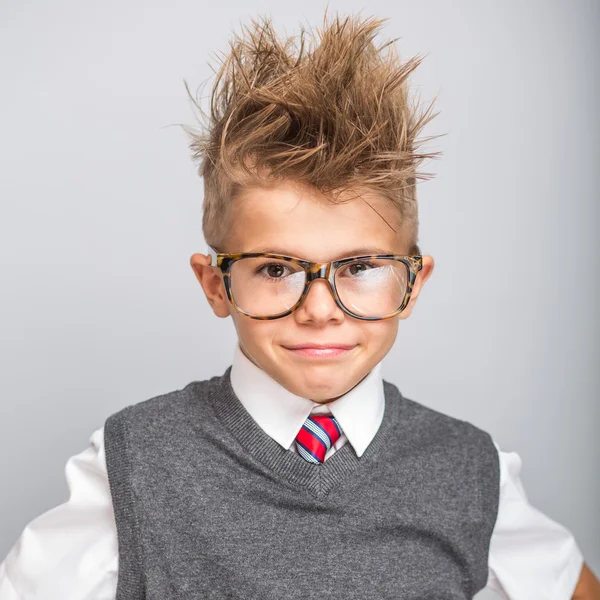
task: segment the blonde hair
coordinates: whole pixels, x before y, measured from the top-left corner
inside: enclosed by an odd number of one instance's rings
[[[304,26],[299,36],[280,39],[274,31],[270,18],[251,20],[251,27],[245,26],[241,36],[234,34],[230,49],[218,70],[210,98],[210,115],[206,115],[197,102],[191,99],[207,122],[202,132],[183,127],[191,137],[190,148],[204,182],[203,231],[207,244],[222,250],[234,215],[234,200],[245,187],[251,185],[268,186],[286,180],[315,187],[332,202],[348,201],[361,190],[382,194],[398,211],[399,221],[410,238],[411,254],[421,254],[417,245],[418,215],[416,193],[417,179],[429,179],[433,175],[415,171],[422,160],[439,156],[440,152],[419,153],[420,145],[432,138],[416,140],[423,127],[439,113],[432,114],[433,101],[424,111],[409,96],[408,77],[424,58],[414,57],[403,63],[397,57],[391,41],[376,48],[372,40],[385,19],[348,17],[328,22],[326,12],[322,29],[317,30],[320,43],[314,46],[314,35],[307,46]]]

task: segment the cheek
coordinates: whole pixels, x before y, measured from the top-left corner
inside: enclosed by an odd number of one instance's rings
[[[364,335],[374,351],[376,346],[377,347],[387,350],[393,345],[397,335],[398,329],[398,317],[393,317],[393,318],[376,322],[367,323],[363,328]]]
[[[246,347],[260,347],[271,341],[276,342],[281,336],[279,333],[281,326],[274,321],[262,321],[250,318],[237,314],[233,319],[238,336],[243,342]]]

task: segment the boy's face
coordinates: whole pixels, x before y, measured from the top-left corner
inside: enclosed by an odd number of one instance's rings
[[[271,320],[256,320],[239,313],[229,304],[220,271],[208,266],[208,256],[194,253],[190,262],[216,315],[223,318],[231,315],[236,329],[241,350],[256,365],[292,393],[322,403],[332,401],[355,387],[388,352],[395,342],[399,320],[408,317],[423,285],[430,275],[434,264],[431,256],[423,256],[423,267],[416,280],[409,305],[397,317],[376,321],[365,321],[348,316],[336,304],[327,281],[319,279],[312,282],[308,294],[298,309],[288,316]],[[406,237],[397,226],[397,212],[381,198],[373,194],[362,194],[372,208],[359,198],[343,204],[330,204],[314,190],[290,184],[282,184],[275,187],[247,188],[236,201],[235,220],[224,252],[272,252],[314,261],[324,262],[353,255],[384,253],[407,254],[409,249],[403,241]],[[339,343],[353,345],[351,349],[336,357],[316,358],[300,355],[286,347],[304,343]],[[395,233],[385,221],[394,226]]]

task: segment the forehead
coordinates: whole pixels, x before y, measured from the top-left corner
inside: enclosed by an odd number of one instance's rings
[[[236,199],[231,232],[228,238],[228,252],[272,252],[286,254],[316,261],[326,261],[351,255],[377,253],[405,253],[403,228],[399,225],[398,212],[384,197],[365,192],[342,203],[334,204],[316,190],[307,187],[288,183],[275,186],[246,188]]]

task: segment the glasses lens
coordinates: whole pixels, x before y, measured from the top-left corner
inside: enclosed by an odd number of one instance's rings
[[[338,269],[335,276],[336,289],[341,301],[350,312],[360,316],[380,318],[395,312],[402,305],[407,289],[409,274],[408,266],[401,261],[390,259],[362,259],[343,264]]]
[[[232,264],[230,272],[231,292],[236,305],[243,311],[253,316],[275,316],[288,310],[299,300],[304,289],[306,275],[301,266],[288,262],[266,257],[247,258],[238,259]]]
[[[266,257],[246,258],[238,259],[232,264],[230,272],[231,291],[235,304],[244,312],[255,317],[272,317],[286,312],[299,301],[305,286],[306,274],[302,267],[290,262]],[[405,297],[409,275],[409,270],[406,264],[397,260],[387,259],[362,259],[343,264],[337,270],[335,277],[335,284],[338,295],[343,305],[355,315],[374,318],[384,317],[397,311]]]

